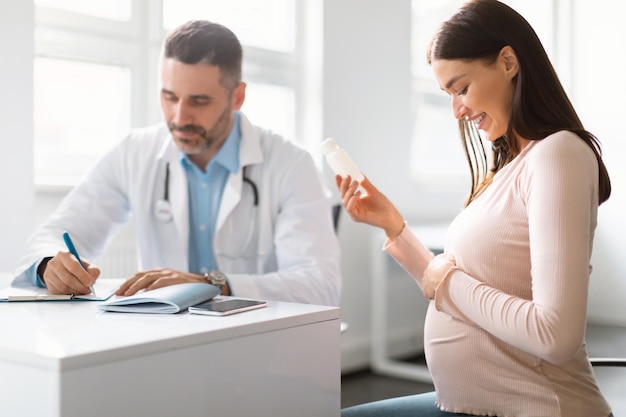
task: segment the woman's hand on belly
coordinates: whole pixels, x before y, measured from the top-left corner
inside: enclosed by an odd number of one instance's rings
[[[433,299],[435,295],[436,289],[452,268],[456,267],[456,260],[451,254],[443,253],[433,258],[429,263],[423,275],[422,282],[422,287],[425,298],[429,299]]]

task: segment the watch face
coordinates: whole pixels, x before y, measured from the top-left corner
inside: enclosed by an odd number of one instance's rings
[[[226,283],[226,278],[223,273],[217,272],[211,272],[209,275],[214,283],[218,283],[222,284],[222,285]]]
[[[218,272],[211,272],[209,275],[212,284],[217,286],[221,288],[223,286],[226,284],[226,277],[222,274]]]

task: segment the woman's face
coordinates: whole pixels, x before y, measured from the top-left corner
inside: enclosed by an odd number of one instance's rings
[[[507,46],[501,50],[495,62],[489,63],[482,60],[433,60],[431,64],[436,78],[442,90],[450,95],[455,118],[459,119],[463,118],[475,124],[478,129],[484,132],[486,138],[492,142],[506,133],[511,109],[515,85],[514,77],[518,72],[518,62],[513,50]]]

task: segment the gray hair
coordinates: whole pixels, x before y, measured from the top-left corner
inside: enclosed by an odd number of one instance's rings
[[[221,74],[220,83],[226,88],[231,90],[241,82],[242,72],[242,47],[237,37],[231,30],[219,24],[203,20],[192,20],[178,27],[167,36],[164,46],[164,58],[170,58],[188,64],[206,64],[219,67]]]

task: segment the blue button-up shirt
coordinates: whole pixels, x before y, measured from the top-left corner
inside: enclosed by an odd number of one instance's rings
[[[219,151],[206,167],[204,172],[191,162],[187,155],[181,154],[181,163],[187,174],[189,193],[189,219],[190,223],[189,246],[189,272],[204,273],[218,269],[215,260],[213,245],[213,241],[218,213],[223,193],[229,174],[238,172],[239,166],[239,145],[241,140],[240,115],[236,112],[235,122],[228,137]]]

